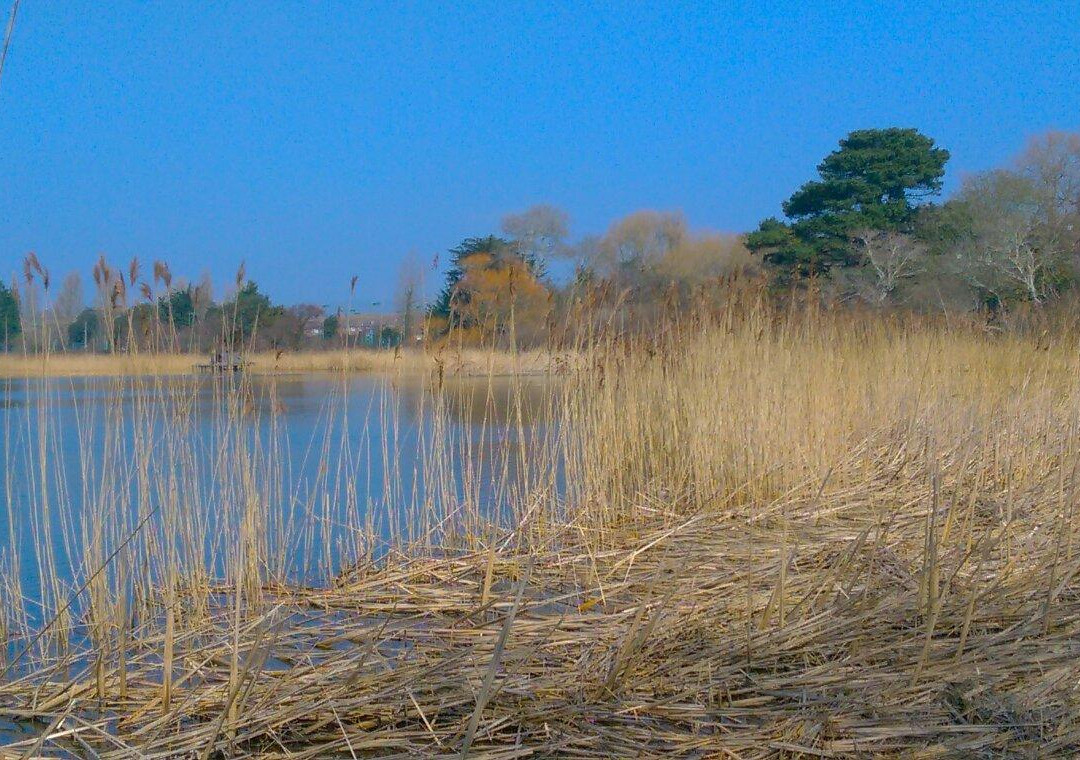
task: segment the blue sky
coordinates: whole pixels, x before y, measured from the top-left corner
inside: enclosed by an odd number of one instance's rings
[[[76,0],[23,0],[0,88],[0,264],[5,280],[31,249],[56,273],[88,269],[101,251],[115,261],[163,259],[192,280],[208,269],[219,287],[230,281],[240,261],[276,300],[336,303],[346,298],[350,276],[358,274],[360,299],[388,300],[400,258],[412,250],[425,262],[467,236],[497,232],[501,215],[538,202],[554,203],[570,212],[574,236],[600,232],[617,217],[641,207],[684,211],[692,226],[743,231],[771,213],[848,130],[869,126],[917,126],[951,151],[948,187],[966,173],[1003,163],[1033,134],[1051,128],[1080,130],[1080,3],[1074,2],[886,2],[604,3],[558,2],[80,2]]]

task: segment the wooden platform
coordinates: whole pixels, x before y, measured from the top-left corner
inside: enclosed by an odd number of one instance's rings
[[[197,372],[210,374],[221,373],[237,373],[245,371],[250,364],[246,362],[212,362],[196,364],[195,369]]]

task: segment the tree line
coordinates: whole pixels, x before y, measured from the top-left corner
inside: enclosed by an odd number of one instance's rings
[[[982,315],[994,321],[1019,308],[1040,309],[1058,299],[1075,297],[1080,283],[1080,133],[1050,132],[1036,137],[1005,166],[967,175],[951,198],[941,198],[950,152],[913,127],[851,131],[817,166],[817,176],[799,187],[780,205],[781,215],[767,217],[746,235],[690,231],[682,214],[640,210],[614,223],[604,234],[567,244],[567,214],[547,205],[504,218],[502,237],[471,238],[452,250],[447,282],[432,310],[437,331],[460,331],[476,340],[496,334],[514,305],[520,322],[534,327],[546,318],[549,330],[565,324],[576,299],[599,305],[606,319],[647,326],[659,310],[677,308],[699,296],[722,297],[722,286],[735,278],[759,281],[771,296],[810,295],[836,305]],[[557,287],[544,277],[547,265],[559,259],[573,261],[573,278]]]
[[[430,299],[423,284],[428,271],[439,269],[439,256],[426,268],[411,254],[402,264],[392,313],[359,324],[351,310],[273,303],[241,270],[227,298],[216,304],[208,277],[196,283],[174,281],[167,265],[158,261],[145,276],[136,260],[124,272],[101,259],[94,267],[92,303],[86,304],[78,274],[68,275],[55,293],[47,271],[32,253],[26,257],[21,279],[0,287],[0,339],[7,348],[104,351],[163,344],[176,350],[208,350],[222,342],[256,348],[297,349],[341,344],[351,339],[378,346],[407,346],[450,339],[472,344],[534,345],[582,325],[583,304],[591,318],[646,328],[665,310],[677,309],[697,299],[722,297],[722,286],[737,279],[759,282],[768,294],[811,293],[832,303],[921,311],[982,312],[995,319],[1022,305],[1037,308],[1075,292],[1080,281],[1080,133],[1050,132],[1036,137],[1006,166],[965,176],[953,196],[941,199],[949,151],[915,128],[853,130],[817,165],[817,174],[780,203],[780,211],[746,234],[693,230],[680,212],[640,210],[614,222],[604,233],[571,241],[569,215],[546,203],[504,217],[498,233],[467,238],[450,250],[443,285]]]
[[[283,305],[274,303],[245,272],[242,265],[229,294],[220,302],[213,299],[213,287],[208,274],[196,282],[175,279],[167,264],[158,260],[147,273],[136,258],[125,270],[112,266],[103,256],[92,269],[93,288],[89,304],[84,295],[82,278],[76,271],[67,275],[57,290],[47,269],[32,252],[26,256],[21,277],[10,285],[0,284],[0,345],[9,350],[44,351],[126,352],[144,350],[184,352],[207,352],[217,350],[291,350],[342,345],[346,339],[358,345],[391,346],[401,341],[396,329],[376,319],[376,335],[350,335],[347,326],[354,315],[326,313],[323,307],[312,304]]]
[[[783,218],[769,217],[745,238],[749,249],[762,257],[777,284],[799,284],[815,278],[835,300],[917,308],[984,309],[996,314],[1022,304],[1040,305],[1075,291],[1080,278],[1080,133],[1051,132],[1034,138],[1007,166],[966,176],[954,196],[937,204],[949,152],[915,129],[890,129],[852,131],[818,167],[819,178],[805,183],[782,204]]]

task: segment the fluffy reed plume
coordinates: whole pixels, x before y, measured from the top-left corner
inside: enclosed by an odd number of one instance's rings
[[[129,278],[128,282],[131,287],[135,287],[139,276],[140,268],[140,263],[137,257],[133,257],[129,265]]]
[[[276,382],[249,377],[215,382],[211,435],[196,436],[191,385],[159,378],[126,381],[135,403],[109,406],[110,428],[84,443],[78,478],[64,493],[87,493],[82,532],[65,543],[81,548],[74,580],[48,584],[38,623],[23,608],[17,573],[0,585],[13,618],[0,707],[31,734],[8,739],[11,756],[63,751],[106,757],[835,757],[1067,757],[1080,753],[1080,545],[1075,504],[1080,433],[1080,360],[1069,332],[1032,339],[900,319],[773,311],[757,300],[682,319],[649,337],[597,334],[561,378],[537,384],[488,376],[470,384],[392,381],[361,428],[348,413],[349,387],[342,385],[318,419],[315,478],[290,477]],[[21,431],[9,432],[7,472],[18,472]],[[393,468],[372,488],[367,464],[376,458]],[[395,465],[391,452],[415,447],[418,458]],[[404,443],[393,432],[417,426]]]
[[[153,277],[155,285],[160,281],[168,291],[171,287],[172,277],[171,272],[168,266],[164,261],[156,260],[153,267]]]
[[[42,286],[45,291],[48,291],[50,283],[49,271],[42,266],[35,252],[31,252],[27,254],[24,263],[24,275],[28,284],[32,282],[32,272],[36,272],[42,281]]]
[[[23,267],[24,279],[28,285],[33,282],[34,272],[40,272],[41,268],[40,264],[34,252],[29,252],[24,259]]]

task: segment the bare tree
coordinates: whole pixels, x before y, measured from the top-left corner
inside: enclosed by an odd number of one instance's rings
[[[574,262],[575,271],[579,277],[599,269],[598,265],[602,258],[601,252],[603,237],[594,235],[589,235],[582,238],[576,243],[566,246],[564,256]]]
[[[51,319],[52,327],[57,331],[59,340],[62,345],[66,343],[67,333],[67,327],[74,321],[85,306],[81,276],[76,270],[67,274],[53,303]]]
[[[684,285],[693,285],[724,276],[756,270],[757,264],[748,251],[739,235],[720,233],[686,234],[676,245],[668,250],[656,264],[656,272],[662,279]]]
[[[395,297],[395,308],[398,318],[403,345],[410,346],[414,344],[418,313],[420,305],[423,301],[424,269],[414,251],[410,252],[403,259],[399,266],[397,287]]]
[[[1050,132],[1031,139],[1027,148],[1016,162],[1016,170],[1033,181],[1040,192],[1045,194],[1049,210],[1055,215],[1073,217],[1080,215],[1080,133]]]
[[[1080,133],[1050,132],[1030,140],[1027,148],[1016,162],[1016,172],[1030,180],[1044,213],[1046,226],[1064,249],[1074,257],[1080,256]]]
[[[318,331],[324,312],[322,307],[312,304],[297,304],[283,309],[267,326],[264,333],[260,337],[269,345],[277,349],[299,350],[305,342],[305,337]]]
[[[672,250],[684,242],[688,233],[685,219],[681,213],[643,210],[631,214],[613,224],[601,241],[599,253],[602,263],[614,269],[622,268],[631,271],[648,269],[654,266]]]
[[[968,215],[970,233],[955,253],[958,270],[973,287],[991,294],[1004,303],[1015,291],[1023,298],[1037,304],[1042,302],[1054,292],[1056,285],[1066,274],[1068,266],[1068,245],[1062,234],[1065,228],[1052,222],[1049,197],[1032,177],[1006,170],[997,170],[969,177],[960,193],[959,200]]]
[[[213,285],[209,272],[204,271],[200,278],[199,283],[193,288],[192,295],[193,307],[196,320],[201,322],[203,320],[213,303]]]
[[[569,217],[565,211],[548,204],[539,204],[531,207],[520,213],[506,215],[502,221],[502,231],[520,246],[522,254],[538,261],[546,261],[558,256],[565,256],[570,254],[565,242],[568,233]]]
[[[863,229],[852,232],[851,241],[864,258],[865,268],[853,273],[852,280],[857,296],[875,305],[882,305],[891,299],[895,299],[902,285],[923,272],[927,253],[926,246],[909,235],[894,231]]]

